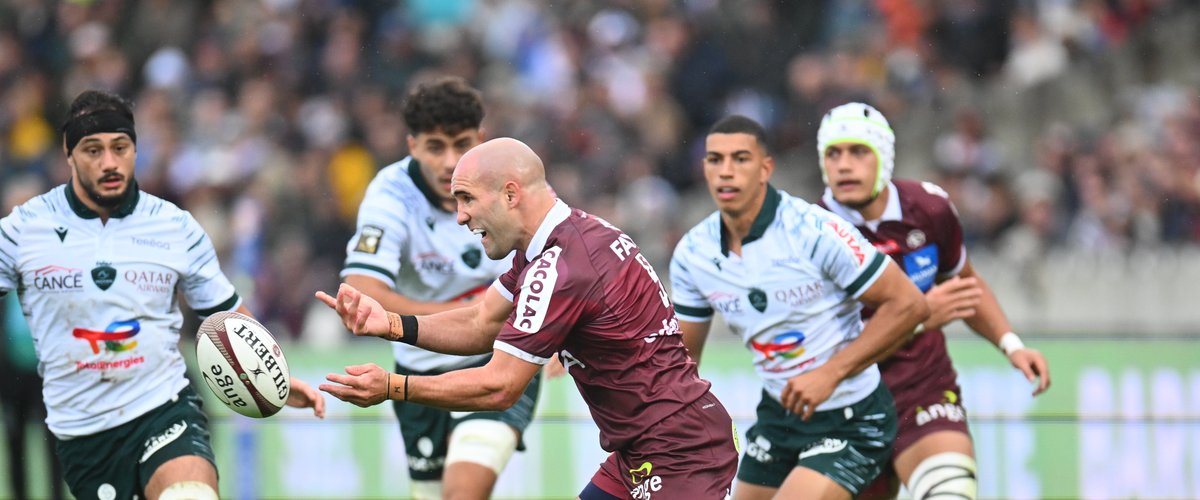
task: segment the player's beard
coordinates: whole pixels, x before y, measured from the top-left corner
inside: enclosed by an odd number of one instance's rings
[[[131,177],[127,179],[120,174],[113,173],[104,175],[92,182],[80,182],[89,198],[98,205],[107,209],[115,208],[121,204],[126,199],[130,192],[133,182]],[[99,183],[109,180],[118,179],[125,179],[124,188],[119,193],[111,195],[100,194]]]
[[[863,201],[849,201],[851,200],[844,201],[838,200],[841,204],[847,207],[857,211],[864,209],[867,207],[878,198],[878,193],[873,196],[869,196]]]

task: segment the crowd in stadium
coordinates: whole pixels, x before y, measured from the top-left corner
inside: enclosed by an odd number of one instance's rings
[[[485,134],[520,138],[546,160],[551,183],[564,200],[626,228],[661,268],[682,231],[712,209],[700,173],[704,130],[722,116],[738,112],[766,124],[778,163],[777,183],[794,194],[814,200],[821,190],[815,138],[822,113],[847,99],[871,102],[890,117],[897,135],[898,175],[933,180],[949,190],[962,217],[968,247],[1028,256],[1055,247],[1119,253],[1140,246],[1193,245],[1200,241],[1200,144],[1200,105],[1195,2],[1185,0],[953,2],[901,0],[797,2],[738,0],[539,2],[519,0],[367,0],[47,1],[21,0],[0,4],[0,175],[5,213],[16,198],[36,194],[67,180],[59,127],[71,98],[87,88],[111,90],[135,101],[138,127],[137,178],[141,187],[189,209],[213,237],[229,274],[273,331],[300,336],[316,289],[334,289],[361,196],[376,171],[407,154],[398,100],[412,83],[444,74],[461,75],[485,92]]]

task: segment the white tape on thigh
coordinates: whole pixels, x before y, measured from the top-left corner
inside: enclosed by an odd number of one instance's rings
[[[159,500],[218,500],[219,496],[215,490],[207,484],[199,481],[181,481],[170,485],[163,490],[159,497]]]
[[[467,420],[457,425],[451,434],[446,461],[447,466],[456,462],[469,462],[479,464],[491,469],[499,476],[514,452],[517,445],[517,436],[512,427],[502,422],[493,420]]]
[[[929,457],[922,461],[914,471],[907,486],[914,500],[963,498],[974,500],[977,494],[976,463],[972,457],[958,452],[943,452]]]
[[[441,500],[442,496],[442,481],[438,480],[413,480],[410,485],[410,489],[414,500]]]

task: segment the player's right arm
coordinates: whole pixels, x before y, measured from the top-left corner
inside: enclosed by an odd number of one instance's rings
[[[15,233],[17,232],[13,225],[16,216],[15,213],[0,219],[0,297],[6,295],[9,290],[14,290],[18,288],[19,276],[16,259],[18,247]]]
[[[417,315],[427,315],[460,308],[477,299],[478,296],[467,297],[470,300],[462,300],[442,302],[430,302],[415,300],[395,291],[390,285],[379,279],[367,275],[349,274],[343,278],[345,282],[378,301],[385,310],[400,314]]]
[[[339,288],[336,298],[321,291],[316,292],[316,297],[338,313],[347,329],[356,335],[374,336],[409,343],[430,351],[448,354],[465,355],[491,353],[496,336],[512,311],[513,304],[492,286],[484,293],[483,298],[463,307],[435,314],[417,317],[389,312],[376,300],[348,284],[342,284]]]
[[[686,236],[677,246],[673,254],[669,269],[672,293],[672,299],[682,334],[684,344],[690,357],[699,365],[704,347],[711,327],[711,319],[714,312],[703,293],[696,286],[689,267],[685,262],[690,251],[690,241]]]

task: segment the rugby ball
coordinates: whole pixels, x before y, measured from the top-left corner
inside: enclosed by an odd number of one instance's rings
[[[196,343],[196,360],[205,383],[219,400],[237,413],[254,418],[264,418],[275,414],[285,405],[290,391],[290,372],[283,352],[267,329],[251,317],[235,312],[219,312],[206,318],[198,329]]]

